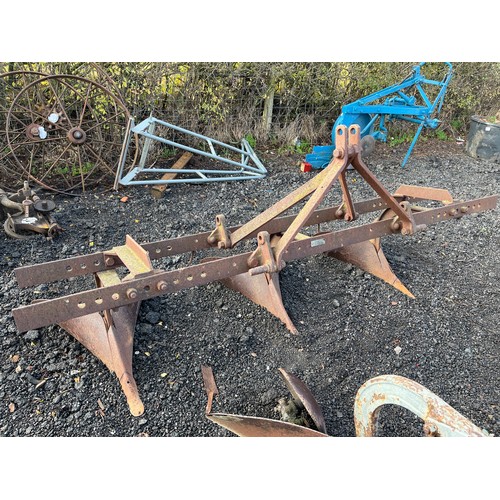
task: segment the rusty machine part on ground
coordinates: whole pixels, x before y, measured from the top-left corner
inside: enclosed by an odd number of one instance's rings
[[[140,301],[169,293],[218,281],[238,291],[279,318],[292,333],[298,332],[286,310],[280,292],[279,273],[287,262],[323,253],[353,264],[385,281],[408,296],[414,296],[395,275],[385,257],[379,240],[382,236],[394,234],[409,236],[431,224],[496,208],[498,195],[467,201],[455,202],[446,190],[404,185],[391,195],[371,173],[361,158],[359,140],[359,125],[348,127],[341,125],[337,127],[337,147],[330,165],[303,185],[242,226],[228,227],[222,214],[216,216],[215,230],[208,232],[141,244],[128,235],[125,244],[106,251],[18,268],[14,271],[20,288],[91,274],[95,276],[97,288],[15,308],[13,314],[17,328],[21,332],[57,323],[82,343],[112,370],[119,379],[133,415],[141,415],[144,409],[132,373],[133,337]],[[378,198],[354,203],[348,188],[346,174],[350,164],[377,194]],[[186,267],[172,270],[153,269],[152,260],[185,253],[192,255],[192,259]],[[321,229],[321,225],[333,221],[351,222],[362,214],[369,214],[380,210],[381,215],[373,222],[333,231]],[[340,184],[343,199],[339,206],[317,209],[337,180]],[[219,256],[243,241],[256,238],[254,251]],[[435,208],[425,208],[413,204],[417,200],[437,200],[443,204]],[[307,201],[296,215],[278,216],[308,197]],[[117,271],[124,266],[128,273],[122,279]],[[212,249],[219,255],[206,258],[206,252]]]
[[[56,208],[54,201],[40,198],[31,188],[26,180],[23,188],[14,193],[7,193],[2,189],[0,189],[0,208],[4,224],[4,229],[7,235],[16,239],[27,239],[36,234],[40,234],[49,240],[60,234],[63,230],[50,213]]]
[[[355,397],[354,412],[354,422],[357,437],[373,437],[377,435],[377,429],[381,408],[386,405],[394,405],[403,407],[419,417],[423,422],[423,435],[427,437],[487,437],[491,435],[485,430],[481,429],[436,395],[423,386],[407,378],[396,375],[380,375],[369,380],[360,387]],[[202,373],[205,389],[209,400],[205,413],[206,417],[213,422],[241,437],[328,437],[324,417],[321,409],[308,387],[297,377],[281,368],[279,370],[293,399],[288,405],[295,410],[285,415],[286,421],[267,418],[211,412],[213,397],[218,391],[211,367],[202,366]],[[303,424],[297,416],[301,411],[309,417]]]

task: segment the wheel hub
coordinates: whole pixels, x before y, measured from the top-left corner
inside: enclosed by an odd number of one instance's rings
[[[86,134],[84,130],[79,127],[75,127],[71,129],[68,132],[67,136],[70,142],[76,145],[78,145],[83,144],[86,140]]]
[[[32,123],[26,127],[25,132],[27,138],[33,141],[36,141],[47,138],[47,133],[43,126],[40,125],[35,123]]]

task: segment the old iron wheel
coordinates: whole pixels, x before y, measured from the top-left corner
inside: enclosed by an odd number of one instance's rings
[[[7,114],[6,127],[7,142],[18,165],[26,176],[47,189],[66,194],[75,194],[74,190],[82,190],[102,185],[107,181],[112,183],[122,148],[124,137],[130,114],[121,100],[100,84],[83,77],[71,75],[53,75],[40,78],[25,87],[14,99]],[[39,134],[30,134],[34,124],[39,126]],[[130,153],[129,161],[135,152],[132,146]]]

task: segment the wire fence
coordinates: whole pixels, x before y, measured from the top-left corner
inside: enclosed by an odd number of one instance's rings
[[[400,82],[410,74],[415,63],[401,62],[381,63],[317,62],[301,63],[294,62],[214,63],[207,62],[187,63],[102,63],[102,67],[111,78],[135,117],[140,120],[152,114],[164,120],[222,141],[236,141],[249,134],[258,142],[279,146],[292,144],[297,138],[309,144],[329,142],[333,124],[340,113],[343,105],[388,86]],[[500,107],[500,63],[454,63],[454,74],[446,95],[440,117],[443,123],[442,127],[452,134],[465,134],[471,115],[491,116],[497,113]],[[425,74],[428,78],[441,81],[447,69],[442,62],[425,64]],[[400,123],[395,126],[394,134],[404,129],[407,125]]]

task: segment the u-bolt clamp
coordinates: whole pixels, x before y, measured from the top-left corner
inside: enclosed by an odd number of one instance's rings
[[[256,250],[252,253],[248,259],[248,264],[250,268],[248,272],[252,276],[265,273],[272,273],[281,270],[277,264],[273,249],[271,248],[270,236],[268,232],[263,231],[258,233],[257,238],[258,246]]]

